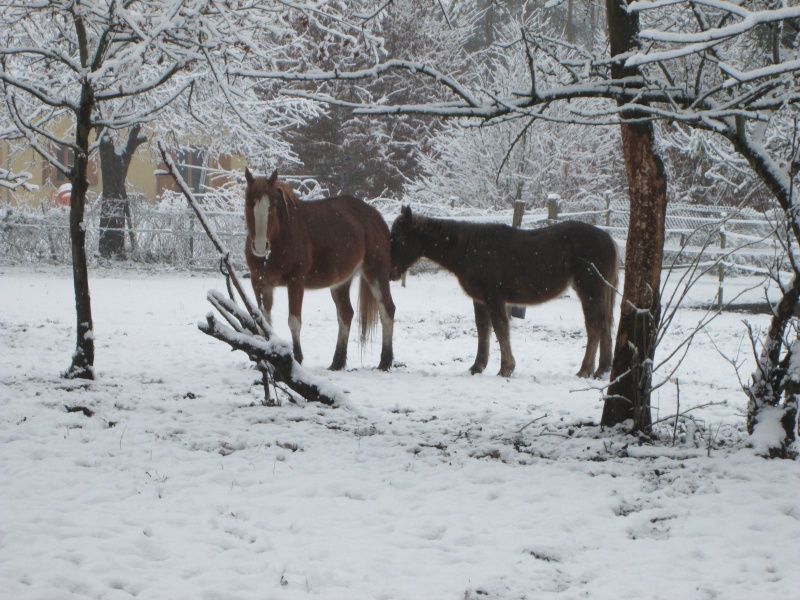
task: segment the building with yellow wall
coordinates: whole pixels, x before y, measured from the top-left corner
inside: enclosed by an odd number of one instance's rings
[[[31,147],[13,152],[8,142],[0,142],[0,165],[14,173],[26,172],[31,175],[29,183],[37,189],[31,191],[20,188],[13,190],[0,186],[0,201],[12,206],[21,205],[38,208],[45,202],[45,207],[56,205],[58,188],[69,181],[67,177],[51,165]],[[166,189],[176,189],[171,176],[154,174],[163,166],[152,148],[146,145],[139,147],[129,167],[127,193],[141,195],[154,204]],[[204,187],[217,187],[220,182],[208,181],[203,178],[204,168],[226,170],[243,168],[244,160],[238,157],[222,156],[217,159],[207,157],[202,151],[192,150],[179,153],[176,161],[181,167],[181,174],[195,191],[199,191]],[[88,192],[98,198],[102,193],[102,180],[98,154],[94,153],[90,158],[89,173],[90,187]],[[64,165],[69,163],[69,153],[66,147],[56,148],[54,154]]]

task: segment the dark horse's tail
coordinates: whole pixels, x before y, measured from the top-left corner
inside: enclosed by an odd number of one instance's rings
[[[612,240],[614,255],[613,261],[609,273],[601,273],[607,284],[603,287],[602,300],[603,312],[604,316],[602,326],[602,331],[603,339],[607,339],[612,338],[613,334],[614,312],[615,299],[618,292],[617,288],[619,279],[619,269],[620,263],[619,250],[616,243]]]
[[[362,274],[360,278],[359,303],[360,341],[362,348],[362,352],[367,341],[370,340],[379,320],[379,314],[377,302],[364,276]]]

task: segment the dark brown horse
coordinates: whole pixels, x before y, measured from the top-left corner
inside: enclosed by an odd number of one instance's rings
[[[350,301],[350,284],[355,274],[360,273],[359,315],[361,324],[361,340],[363,345],[380,316],[383,334],[379,369],[388,370],[393,363],[392,337],[395,308],[391,295],[389,282],[390,260],[390,240],[388,227],[378,211],[356,197],[344,196],[304,202],[299,201],[289,186],[277,182],[277,170],[269,178],[252,176],[248,168],[245,172],[246,183],[245,212],[247,226],[246,257],[256,298],[270,324],[274,287],[287,286],[289,303],[289,322],[295,359],[302,363],[303,356],[300,343],[301,313],[305,289],[329,288],[337,309],[339,332],[335,353],[329,369],[340,370],[346,365],[348,339],[354,311]]]
[[[506,305],[535,305],[556,298],[571,284],[582,303],[588,340],[584,359],[577,375],[599,377],[610,371],[612,356],[611,342],[615,290],[618,280],[618,255],[615,242],[607,233],[591,225],[575,221],[569,221],[534,230],[523,230],[496,224],[471,223],[412,215],[410,207],[404,207],[392,227],[392,278],[397,279],[422,256],[427,257],[455,274],[466,293],[473,299],[478,338],[477,356],[470,370],[473,374],[482,372],[487,365],[489,353],[489,336],[493,327],[501,349],[501,376],[510,376],[515,367],[509,336],[509,321]],[[598,345],[600,349],[599,368],[594,372],[594,363]]]

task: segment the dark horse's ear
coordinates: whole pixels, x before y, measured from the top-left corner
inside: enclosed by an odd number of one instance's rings
[[[268,180],[268,185],[271,189],[272,188],[274,187],[277,181],[278,176],[278,172],[276,168]]]
[[[401,208],[401,214],[404,218],[409,219],[412,217],[412,211],[410,206],[406,205]]]
[[[245,178],[247,182],[248,185],[252,185],[254,181],[254,178],[252,174],[249,169],[249,168],[246,167],[245,172]]]

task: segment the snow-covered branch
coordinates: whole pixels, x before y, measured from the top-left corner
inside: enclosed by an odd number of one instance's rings
[[[478,107],[481,103],[457,80],[439,71],[428,64],[410,61],[391,59],[368,68],[354,71],[341,71],[337,69],[333,71],[286,72],[282,71],[261,71],[236,68],[229,69],[229,74],[251,78],[273,79],[290,82],[319,82],[336,80],[351,81],[376,78],[381,74],[391,71],[406,71],[412,74],[421,73],[448,88],[465,102],[467,106]]]
[[[733,15],[740,20],[728,25],[695,32],[666,31],[655,29],[645,29],[640,32],[639,37],[646,40],[661,42],[683,44],[701,44],[728,39],[742,35],[760,25],[782,21],[790,19],[800,18],[800,6],[788,7],[755,11],[750,11],[741,5],[730,2],[711,0],[692,0],[691,4],[714,9]],[[686,0],[681,0],[662,2],[650,2],[645,0],[631,3],[628,7],[629,12],[642,12],[686,3]]]

